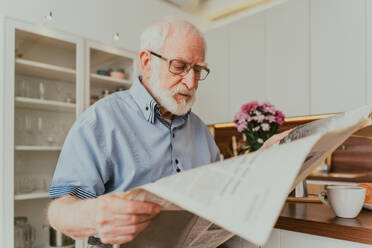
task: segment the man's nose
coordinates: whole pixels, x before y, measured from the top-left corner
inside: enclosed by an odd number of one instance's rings
[[[185,80],[184,81],[185,84],[189,90],[193,89],[197,89],[198,85],[198,81],[195,76],[195,72],[193,68],[192,67],[184,77]]]

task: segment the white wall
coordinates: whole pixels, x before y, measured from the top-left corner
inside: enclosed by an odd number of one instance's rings
[[[309,4],[308,0],[293,0],[285,4],[281,5],[266,12],[266,66],[266,88],[267,100],[275,104],[276,107],[284,110],[287,115],[304,115],[310,113],[309,104],[309,73],[309,13],[308,8]]]
[[[368,103],[372,104],[372,2],[367,0],[289,0],[288,2],[253,16],[248,17],[220,29],[207,32],[207,36],[212,31],[215,38],[207,40],[210,48],[207,53],[218,53],[213,43],[223,41],[231,45],[225,47],[225,51],[218,50],[219,54],[212,57],[218,61],[226,60],[230,61],[230,66],[223,70],[224,75],[228,75],[228,82],[225,77],[215,77],[207,84],[220,85],[222,79],[230,86],[221,89],[215,86],[209,94],[209,98],[197,103],[196,111],[206,123],[214,123],[216,119],[211,113],[207,114],[209,108],[199,105],[210,100],[216,102],[215,95],[219,96],[219,108],[224,109],[226,118],[220,122],[230,122],[243,103],[253,100],[267,100],[271,102],[288,116],[294,116],[345,111]],[[225,99],[221,97],[224,93]],[[229,106],[227,111],[225,106]]]
[[[366,78],[366,61],[365,56],[366,29],[365,0],[312,0],[310,9],[311,19],[311,113],[334,112],[343,111],[366,104],[366,90],[365,86]]]
[[[224,103],[229,103],[229,79],[228,68],[230,64],[228,49],[226,49],[229,45],[229,40],[227,39],[230,30],[226,27],[222,27],[211,31],[206,34],[205,37],[208,47],[206,59],[209,63],[208,66],[212,72],[205,81],[200,81],[195,106],[192,111],[199,113],[204,113],[203,118],[208,120],[212,123],[218,123],[230,118],[229,113],[229,104],[220,104],[222,98]],[[227,34],[223,37],[219,34]]]
[[[264,44],[265,40],[265,32],[264,28],[265,22],[265,15],[256,15],[244,20],[237,25],[232,25],[230,28],[231,32],[230,37],[230,45],[228,48],[230,51],[230,89],[230,93],[229,97],[230,101],[230,115],[229,121],[233,119],[233,114],[239,110],[241,105],[251,99],[256,99],[261,101],[265,99],[265,48]]]
[[[86,38],[107,43],[112,44],[134,51],[139,50],[139,36],[144,27],[148,25],[153,20],[164,16],[173,15],[192,21],[196,24],[201,24],[202,22],[193,18],[181,11],[159,0],[76,0],[31,0],[0,0],[0,15],[11,17],[37,24],[43,24],[70,33]],[[54,15],[54,19],[51,23],[47,23],[44,18],[48,14],[51,9]],[[116,42],[111,38],[114,32],[120,32],[120,40]]]

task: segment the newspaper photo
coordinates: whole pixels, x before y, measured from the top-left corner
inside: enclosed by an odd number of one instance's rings
[[[126,247],[143,247],[147,248],[166,247],[216,247],[234,235],[237,235],[257,245],[263,245],[269,237],[289,193],[301,182],[352,134],[361,129],[371,125],[372,106],[366,106],[328,118],[316,121],[294,128],[287,137],[278,144],[271,147],[186,171],[134,189],[127,193],[127,199],[154,202],[160,205],[163,211],[159,214],[145,231]]]

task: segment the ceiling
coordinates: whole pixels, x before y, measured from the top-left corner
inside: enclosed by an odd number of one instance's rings
[[[211,28],[212,28],[228,24],[235,21],[247,16],[252,15],[288,1],[289,0],[161,0],[199,18],[201,18],[208,22]]]

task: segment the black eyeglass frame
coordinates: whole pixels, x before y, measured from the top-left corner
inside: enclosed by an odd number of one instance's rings
[[[205,80],[208,75],[209,75],[210,71],[210,69],[204,66],[198,65],[197,64],[193,65],[183,60],[179,59],[168,59],[152,51],[148,50],[151,54],[167,62],[168,62],[168,71],[175,75],[179,75],[185,73],[185,75],[192,69],[194,69],[194,73],[195,71],[196,73],[195,66],[201,67],[200,68],[205,70],[208,73],[203,77],[205,78],[199,78],[200,81]],[[187,66],[185,70],[179,73],[174,73],[176,72],[171,71],[171,65],[172,61],[179,61],[186,64]]]

